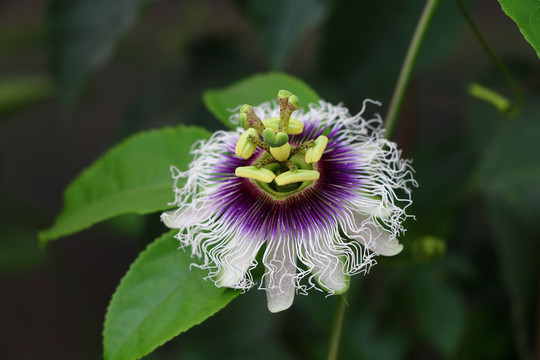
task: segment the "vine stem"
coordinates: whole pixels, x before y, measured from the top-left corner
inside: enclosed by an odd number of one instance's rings
[[[336,304],[332,326],[331,330],[329,350],[327,360],[337,360],[340,346],[345,313],[347,305],[346,298],[348,292],[346,292],[337,298]]]
[[[404,97],[419,51],[427,30],[440,0],[427,0],[425,7],[415,30],[399,75],[398,79],[390,104],[388,112],[385,119],[385,136],[387,139],[391,137]]]
[[[485,51],[496,66],[501,72],[512,89],[515,97],[515,103],[511,108],[509,114],[514,116],[520,112],[523,105],[523,95],[519,86],[512,76],[510,72],[492,49],[487,41],[477,26],[470,15],[462,0],[456,0],[457,5],[466,21]]]

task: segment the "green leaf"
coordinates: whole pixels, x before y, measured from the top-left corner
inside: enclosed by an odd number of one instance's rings
[[[31,77],[16,77],[9,79],[3,79],[0,83],[0,117],[3,117],[15,111],[45,100],[48,100],[53,98],[55,92],[53,82],[49,77],[43,76],[33,76]]]
[[[146,249],[131,266],[128,272],[121,282],[110,303],[105,320],[104,335],[104,359],[109,360],[126,360],[139,359],[167,341],[205,320],[224,307],[241,292],[230,289],[216,287],[213,282],[204,280],[205,272],[196,268],[190,269],[190,265],[193,261],[187,253],[177,249],[178,243],[173,237],[177,230],[173,230],[159,238]]]
[[[137,134],[115,147],[98,160],[73,181],[64,194],[64,209],[53,226],[38,235],[43,245],[50,240],[82,230],[96,223],[121,214],[132,213],[144,214],[168,208],[167,203],[173,200],[172,183],[169,166],[173,165],[184,171],[191,160],[189,151],[194,141],[208,137],[209,133],[205,130],[197,127],[180,126],[175,128],[168,128]]]
[[[540,56],[540,1],[536,0],[498,0],[502,8],[507,15],[515,21],[524,37],[533,46],[539,58]]]
[[[51,58],[51,64],[60,88],[60,99],[64,105],[70,105],[78,97],[85,79],[104,64],[112,54],[120,38],[128,32],[134,25],[141,12],[151,2],[147,0],[53,0],[48,11],[48,20],[52,53]]]
[[[231,110],[243,104],[258,105],[265,102],[277,100],[277,94],[279,90],[286,89],[299,97],[301,102],[301,106],[306,109],[308,104],[318,102],[320,98],[315,91],[302,81],[292,76],[281,73],[267,73],[253,76],[225,88],[206,91],[203,96],[204,102],[208,110],[212,113],[229,128],[233,129],[237,126],[229,122],[229,118],[232,114]]]
[[[458,292],[441,278],[437,278],[431,274],[423,274],[415,278],[414,290],[413,297],[415,298],[414,305],[416,308],[418,324],[420,330],[422,334],[427,340],[447,357],[451,357],[457,349],[463,337],[465,326],[465,308],[463,300]]]
[[[483,147],[478,175],[487,206],[486,211],[493,235],[499,262],[499,272],[505,286],[510,304],[510,311],[516,347],[521,359],[532,359],[536,350],[536,324],[534,315],[538,305],[538,294],[537,279],[540,268],[538,260],[540,252],[539,242],[540,232],[538,225],[540,221],[540,144],[537,137],[540,132],[540,123],[538,119],[540,108],[536,97],[529,97],[520,116],[510,121],[499,121],[499,127],[492,126],[491,136]],[[495,114],[486,111],[477,113],[476,119],[493,119]],[[485,120],[479,124],[484,126],[479,131],[486,132],[488,124],[494,125],[489,120]]]
[[[294,1],[284,0],[266,1],[250,0],[247,7],[250,14],[250,18],[256,30],[256,33],[260,39],[266,53],[265,56],[272,69],[282,69],[289,65],[289,61],[292,53],[299,41],[305,39],[306,35],[315,30],[326,19],[329,12],[329,2],[325,0],[298,0]]]

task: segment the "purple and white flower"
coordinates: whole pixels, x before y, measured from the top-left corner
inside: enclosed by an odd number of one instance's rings
[[[216,285],[248,290],[255,284],[251,272],[262,260],[265,270],[259,288],[267,291],[268,309],[276,313],[290,307],[297,292],[303,293],[312,288],[326,291],[330,294],[341,294],[347,290],[350,276],[359,273],[367,273],[378,255],[390,256],[398,254],[403,248],[396,237],[405,231],[401,223],[408,217],[405,210],[410,204],[410,187],[416,186],[409,161],[403,159],[396,145],[383,137],[382,121],[377,113],[370,120],[363,117],[367,104],[379,104],[367,99],[359,115],[351,116],[347,108],[322,101],[309,105],[309,110],[286,111],[287,102],[280,91],[280,103],[265,103],[252,108],[241,107],[240,122],[250,133],[240,128],[236,131],[217,131],[210,139],[197,142],[191,152],[195,157],[185,173],[172,166],[176,209],[163,214],[162,219],[166,226],[179,229],[177,237],[182,247],[191,246],[192,255],[201,259],[200,267],[209,270],[209,277]],[[288,149],[283,156],[274,151],[279,147]],[[300,130],[287,128],[287,124],[303,126]],[[269,132],[271,120],[279,129]],[[234,114],[231,120],[238,122],[239,114]]]

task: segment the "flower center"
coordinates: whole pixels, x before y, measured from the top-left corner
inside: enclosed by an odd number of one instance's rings
[[[236,176],[252,179],[262,188],[273,195],[281,197],[292,192],[296,192],[317,180],[320,175],[313,165],[319,161],[328,143],[327,137],[323,135],[314,140],[309,140],[293,148],[289,143],[289,136],[303,133],[303,123],[291,117],[292,113],[300,108],[300,102],[297,96],[285,90],[280,90],[278,94],[280,109],[280,116],[261,121],[250,104],[241,107],[239,115],[239,123],[245,130],[240,137],[236,145],[235,154],[248,160],[259,146],[265,151],[252,166],[238,167],[235,172]]]
[[[303,189],[312,184],[315,180],[307,180],[303,181],[299,181],[290,183],[283,185],[279,185],[276,181],[268,182],[254,181],[258,186],[275,198],[279,199]],[[316,172],[314,164],[307,164],[304,159],[305,155],[304,152],[291,156],[290,160],[296,167],[299,170],[315,171]],[[288,167],[282,163],[277,162],[273,162],[264,166],[265,169],[269,170],[277,177],[284,173],[290,171]]]

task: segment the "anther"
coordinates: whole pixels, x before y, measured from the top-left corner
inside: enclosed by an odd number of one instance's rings
[[[328,138],[325,136],[321,135],[314,141],[314,145],[308,148],[305,154],[305,159],[306,163],[311,163],[318,162],[322,156],[322,155],[325,150],[328,143]]]
[[[241,167],[236,168],[235,172],[235,176],[247,178],[266,183],[270,183],[275,178],[275,174],[271,171],[267,169],[263,168],[258,168],[254,166],[247,166]]]
[[[308,181],[314,181],[319,179],[320,175],[318,171],[312,170],[304,170],[300,169],[302,170],[287,171],[279,175],[275,178],[276,183],[281,186],[293,183]]]
[[[258,138],[257,130],[251,128],[244,131],[238,140],[235,149],[235,154],[244,158],[244,159],[248,159],[254,152],[257,146],[257,144],[251,140],[251,136],[252,137]]]
[[[288,124],[288,128],[286,133],[290,135],[294,135],[301,134],[304,126],[302,122],[294,118],[290,118]],[[279,130],[280,117],[274,117],[263,120],[263,125],[264,123],[265,128],[269,128],[273,130],[277,133]]]

